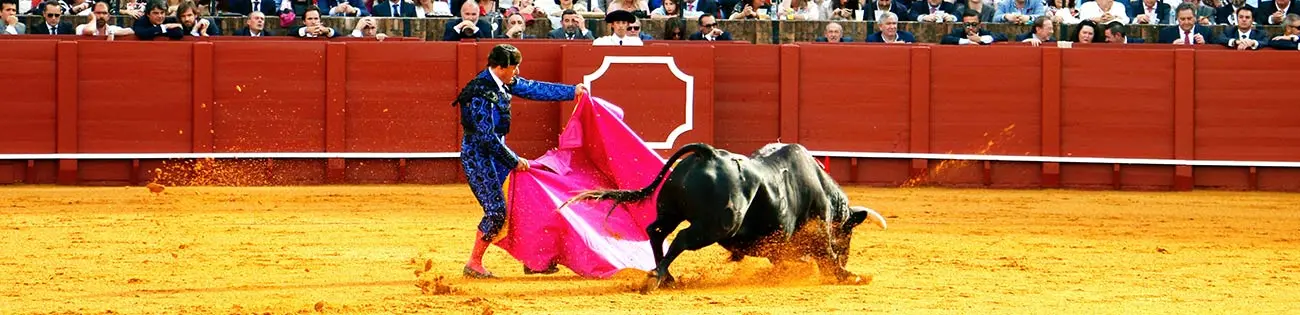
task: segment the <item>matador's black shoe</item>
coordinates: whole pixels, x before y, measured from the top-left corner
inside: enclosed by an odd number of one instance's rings
[[[530,269],[526,266],[523,267],[525,275],[542,274],[553,274],[559,271],[557,264],[552,263],[548,269],[540,271],[535,271]]]
[[[469,266],[465,266],[463,271],[464,277],[476,279],[497,279],[498,277],[494,275],[490,272],[484,271],[486,272],[479,272],[472,269]]]

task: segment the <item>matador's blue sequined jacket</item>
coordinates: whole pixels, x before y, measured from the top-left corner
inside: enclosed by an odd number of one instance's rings
[[[568,85],[533,81],[516,76],[513,82],[506,84],[505,88],[508,93],[502,93],[498,88],[489,71],[485,70],[478,74],[462,92],[456,101],[461,106],[461,121],[464,132],[461,151],[463,159],[470,156],[487,157],[486,161],[473,161],[484,169],[492,169],[497,181],[504,182],[505,178],[516,165],[518,160],[517,155],[505,145],[504,136],[509,133],[511,124],[511,94],[533,100],[544,101],[564,101],[574,99],[575,89],[574,85]],[[490,166],[483,164],[495,164]]]

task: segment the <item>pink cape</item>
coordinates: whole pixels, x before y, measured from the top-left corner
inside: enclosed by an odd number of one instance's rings
[[[649,184],[666,161],[650,148],[622,121],[623,114],[620,108],[601,99],[584,96],[577,105],[570,120],[560,135],[558,146],[530,164],[530,171],[512,171],[507,183],[507,223],[503,230],[506,234],[495,243],[532,270],[544,270],[553,261],[586,278],[607,278],[624,269],[651,270],[655,265],[645,228],[656,218],[654,197],[643,202],[620,205],[608,217],[610,202],[587,202],[575,203],[559,208],[567,200],[583,190],[596,189],[639,189]]]

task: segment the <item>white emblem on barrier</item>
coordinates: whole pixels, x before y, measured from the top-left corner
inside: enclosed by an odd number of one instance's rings
[[[603,76],[612,64],[665,64],[676,78],[686,83],[685,118],[685,122],[674,129],[663,142],[645,142],[650,149],[672,149],[677,138],[682,134],[693,129],[694,89],[694,77],[683,72],[677,66],[673,57],[669,56],[605,56],[601,66],[594,72],[584,76],[584,82],[589,92],[593,91],[592,81]]]

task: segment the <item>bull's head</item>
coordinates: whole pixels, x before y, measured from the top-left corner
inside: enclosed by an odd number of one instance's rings
[[[849,214],[846,220],[842,222],[840,226],[833,231],[834,242],[832,247],[841,266],[846,265],[854,228],[870,218],[876,226],[886,229],[887,224],[884,218],[877,212],[869,208],[858,206],[852,206],[849,210]]]

